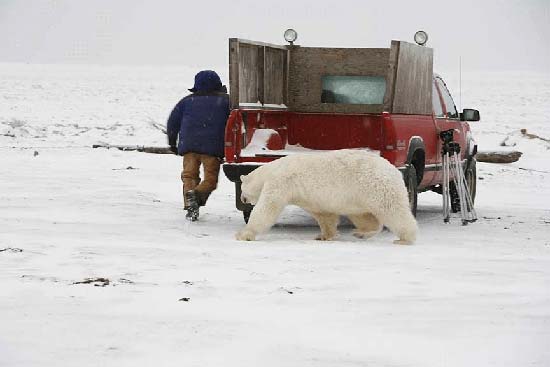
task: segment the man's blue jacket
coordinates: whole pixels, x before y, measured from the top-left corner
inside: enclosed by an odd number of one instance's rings
[[[224,154],[224,139],[225,127],[229,112],[229,96],[219,80],[215,81],[208,77],[201,80],[199,72],[195,79],[195,87],[189,90],[194,92],[180,100],[170,114],[167,124],[167,133],[170,146],[175,146],[179,134],[178,149],[178,154],[182,155],[189,152],[211,155],[223,158]]]

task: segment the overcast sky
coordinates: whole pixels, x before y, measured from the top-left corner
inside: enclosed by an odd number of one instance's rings
[[[293,0],[272,1],[248,0],[203,1],[197,0],[163,1],[157,0],[0,0],[0,62],[132,64],[176,64],[202,68],[227,65],[227,38],[234,37],[284,44],[283,31],[292,26],[299,34],[298,44],[305,46],[346,47],[389,47],[391,39],[412,41],[413,33],[419,29],[427,30],[430,38],[428,45],[435,49],[436,70],[456,70],[461,55],[463,70],[541,70],[550,72],[550,0],[475,0],[383,1],[319,0],[315,1]]]

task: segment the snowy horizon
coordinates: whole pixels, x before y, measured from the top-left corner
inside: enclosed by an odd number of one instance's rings
[[[109,1],[31,0],[23,2],[15,0],[4,0],[0,5],[0,33],[9,36],[0,38],[0,62],[64,63],[69,62],[100,64],[185,64],[204,69],[204,65],[227,65],[228,38],[240,38],[284,45],[283,33],[286,28],[294,28],[298,33],[297,44],[307,47],[389,47],[391,39],[413,42],[413,33],[422,29],[429,34],[428,46],[435,50],[434,59],[436,69],[457,69],[461,56],[463,70],[531,70],[550,71],[550,46],[546,39],[550,31],[550,3],[544,0],[516,1],[466,0],[458,4],[433,0],[414,2],[401,0],[388,3],[359,2],[352,0],[341,0],[335,8],[331,2],[294,1],[290,4],[264,4],[249,0],[240,0],[235,3],[219,2],[210,3],[170,1]]]

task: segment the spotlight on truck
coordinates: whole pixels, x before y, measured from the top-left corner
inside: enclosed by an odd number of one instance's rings
[[[415,41],[418,45],[423,46],[427,43],[428,39],[428,34],[424,31],[420,30],[415,33],[414,38]]]
[[[290,45],[293,45],[294,41],[296,40],[298,36],[297,32],[293,29],[287,29],[284,33],[284,37],[286,41],[290,43]]]

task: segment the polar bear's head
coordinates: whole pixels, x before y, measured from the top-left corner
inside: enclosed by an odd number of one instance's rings
[[[262,189],[264,185],[264,181],[258,173],[254,171],[246,175],[241,175],[240,179],[242,183],[241,186],[241,201],[246,204],[246,203],[256,205],[259,199]]]

